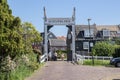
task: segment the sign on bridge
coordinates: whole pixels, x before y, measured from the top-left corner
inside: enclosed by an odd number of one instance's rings
[[[47,25],[73,25],[74,24],[72,20],[72,18],[47,18],[47,21],[44,23]]]

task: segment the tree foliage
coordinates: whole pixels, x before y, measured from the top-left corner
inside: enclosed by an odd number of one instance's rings
[[[22,32],[25,46],[26,52],[26,53],[30,53],[32,50],[32,43],[36,43],[37,42],[38,43],[39,41],[39,44],[42,39],[40,36],[40,34],[31,23],[27,22],[26,22],[22,24]]]
[[[111,44],[109,42],[101,41],[102,42],[97,42],[93,48],[92,47],[92,52],[94,55],[101,56],[112,56],[112,55],[114,52],[115,47]]]
[[[0,49],[1,53],[0,51],[0,56],[4,58],[5,57],[9,55],[12,57],[15,57],[17,53],[21,53],[21,49],[23,49],[23,45],[22,38],[21,34],[19,34],[20,24],[21,26],[21,21],[19,17],[14,17],[12,14],[12,12],[10,8],[9,10],[9,5],[7,4],[7,0],[1,0],[0,3]]]
[[[116,45],[115,48],[115,53],[111,55],[115,58],[116,57],[120,57],[120,45]]]
[[[118,45],[120,45],[120,38],[115,38],[115,43]]]
[[[27,22],[23,24],[21,22],[20,18],[12,15],[12,11],[13,10],[9,9],[9,5],[7,4],[7,0],[0,0],[0,80],[23,80],[23,77],[27,72],[23,72],[27,70],[31,72],[38,68],[39,64],[37,62],[36,57],[37,55],[33,53],[32,44],[34,42],[40,42],[42,38],[41,38],[39,33],[32,24]],[[18,78],[21,77],[18,75],[21,75],[22,77],[22,79]],[[10,75],[14,73],[14,77],[13,75]],[[17,74],[15,73],[16,71],[17,73]],[[26,73],[24,74],[22,73]],[[29,53],[31,54],[28,54]],[[22,67],[24,68],[21,68]]]
[[[41,41],[41,38],[39,34],[35,28],[31,23],[27,23],[27,22],[23,24],[23,25],[22,27],[21,21],[19,17],[15,17],[12,15],[12,11],[13,10],[9,9],[9,5],[7,4],[7,0],[0,0],[0,60],[2,56],[2,58],[3,58],[9,55],[12,59],[16,56],[20,55],[24,53],[26,53],[26,48],[32,51],[31,48],[32,50],[31,46],[32,42],[39,41]],[[27,36],[27,40],[25,40],[25,33]]]

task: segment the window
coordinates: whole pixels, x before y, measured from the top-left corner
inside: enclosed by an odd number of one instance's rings
[[[117,31],[117,37],[120,37],[120,31]]]
[[[83,49],[89,49],[89,42],[83,42]]]
[[[108,30],[103,30],[103,36],[105,37],[109,37],[110,35],[110,31]]]
[[[54,36],[50,34],[49,37],[52,38]]]
[[[89,34],[89,30],[84,30],[84,37],[89,37],[90,35]]]
[[[90,29],[90,33],[89,34],[89,29],[85,29],[87,30],[84,30],[84,37],[90,37],[90,34],[92,38],[94,35],[94,30],[92,29]]]
[[[93,47],[93,43],[91,41],[90,43],[90,47]]]
[[[68,34],[68,39],[71,39],[71,34]]]

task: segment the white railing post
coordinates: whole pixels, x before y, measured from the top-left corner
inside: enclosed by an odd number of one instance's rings
[[[41,56],[40,59],[40,63],[41,63],[45,62],[46,58],[46,54],[45,54]]]
[[[76,54],[77,62],[81,61],[80,62],[82,65],[83,63],[84,57],[78,54]]]

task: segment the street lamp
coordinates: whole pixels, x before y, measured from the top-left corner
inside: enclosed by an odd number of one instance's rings
[[[89,36],[91,39],[91,35],[90,26],[90,19],[91,21],[90,17],[88,20],[89,32]]]
[[[88,52],[90,52],[90,48],[91,36],[90,23],[90,19],[91,21],[90,17],[88,20],[89,32],[89,38],[90,36],[89,43],[89,48]],[[94,65],[94,61],[93,54],[92,52],[92,65]]]
[[[90,19],[91,21],[90,17],[88,20],[89,32],[89,37],[91,38],[90,26]],[[88,47],[88,54],[90,51],[90,41],[87,43],[89,44]]]

